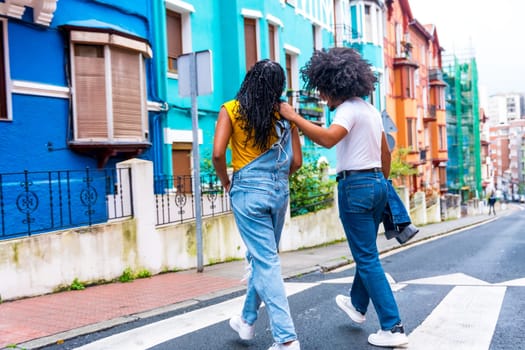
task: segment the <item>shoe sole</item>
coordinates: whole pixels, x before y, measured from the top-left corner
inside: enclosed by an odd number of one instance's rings
[[[368,343],[369,343],[372,345],[380,347],[404,347],[408,345],[408,343],[409,343],[407,338],[400,340],[397,342],[388,342],[390,343],[385,342],[383,343],[379,342],[375,342],[372,340],[368,339]]]
[[[374,346],[383,347],[388,347],[392,348],[399,347],[405,347],[408,345],[408,341],[401,342],[395,343],[374,343],[369,340],[368,343]]]

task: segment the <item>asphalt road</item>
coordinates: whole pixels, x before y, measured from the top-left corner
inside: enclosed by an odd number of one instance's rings
[[[497,220],[401,250],[382,258],[384,269],[392,279],[392,284],[410,342],[409,349],[431,350],[435,349],[476,350],[525,349],[525,336],[522,331],[525,317],[525,211],[519,211]],[[267,316],[263,308],[256,324],[256,338],[251,341],[240,341],[228,325],[228,318],[241,309],[243,293],[236,293],[185,309],[81,337],[44,349],[156,349],[180,349],[184,350],[215,349],[267,349],[272,343]],[[314,349],[378,349],[367,344],[367,336],[379,328],[377,317],[371,304],[367,316],[367,321],[361,325],[353,324],[335,304],[334,297],[347,292],[354,272],[351,266],[325,273],[311,273],[286,281],[292,313],[303,350]]]

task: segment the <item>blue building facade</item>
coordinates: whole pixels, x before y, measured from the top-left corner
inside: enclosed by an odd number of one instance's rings
[[[116,194],[119,176],[111,171],[116,162],[138,156],[152,159],[150,120],[154,119],[163,102],[158,97],[152,57],[151,38],[153,33],[150,27],[152,12],[150,1],[126,2],[111,0],[86,1],[82,0],[37,0],[28,2],[2,1],[0,25],[1,34],[0,71],[0,213],[0,237],[10,237],[108,221],[107,197]],[[128,212],[117,216],[132,215]]]
[[[198,139],[201,174],[212,173],[211,154],[216,119],[222,103],[234,98],[247,71],[257,60],[269,58],[281,63],[287,75],[287,86],[283,95],[303,116],[324,127],[331,123],[331,115],[315,92],[304,91],[299,71],[315,51],[336,46],[355,47],[372,64],[381,81],[383,66],[383,1],[319,0],[306,1],[290,0],[151,0],[136,2],[112,0],[36,0],[26,6],[20,6],[16,0],[5,0],[0,21],[2,44],[0,107],[0,174],[31,172],[74,171],[81,175],[84,169],[113,169],[118,161],[136,157],[153,161],[155,176],[191,176],[193,167],[193,129],[190,97],[180,97],[179,58],[186,53],[211,51],[213,93],[198,97]],[[15,222],[16,229],[8,227],[1,232],[17,232],[24,229],[17,227],[32,221],[39,210],[45,208],[50,219],[36,231],[57,227],[56,222],[63,222],[63,203],[69,200],[62,197],[61,173],[48,173],[23,180],[25,191],[16,191],[20,179],[4,175],[0,182],[4,189],[11,188],[3,198],[21,217],[12,220],[2,214],[1,225],[8,226]],[[107,219],[102,198],[114,194],[115,181],[104,174],[87,173],[68,183],[68,191],[83,193],[78,206],[86,206],[87,217],[72,218],[60,228],[82,223],[102,222]],[[335,151],[319,147],[306,137],[302,137],[303,150],[311,162],[324,158],[333,172],[335,166]],[[370,98],[379,110],[384,108],[384,92],[379,88]],[[78,205],[70,201],[69,209]]]
[[[41,15],[47,22],[35,22],[38,8],[24,8],[19,18],[4,17],[2,23],[4,38],[5,112],[0,120],[1,153],[0,172],[113,167],[116,162],[133,157],[153,160],[156,175],[191,175],[192,131],[191,102],[188,97],[180,97],[177,57],[182,54],[207,50],[212,52],[213,94],[198,97],[199,135],[201,166],[203,172],[212,171],[210,159],[216,118],[222,103],[234,97],[247,70],[257,59],[270,58],[281,63],[287,74],[287,97],[302,114],[321,125],[329,124],[331,117],[317,97],[303,91],[299,71],[315,50],[337,46],[355,47],[371,63],[381,80],[383,73],[383,1],[296,1],[274,0],[264,2],[253,0],[222,1],[214,0],[155,0],[139,2],[121,2],[114,0],[72,1],[40,0],[47,12]],[[304,150],[327,157],[330,164],[334,164],[334,152],[320,148],[307,139],[303,139]],[[96,56],[88,62],[105,61],[105,70],[81,70],[86,59],[81,55]],[[379,110],[384,109],[384,94],[381,83],[371,99]],[[111,59],[121,53],[120,49],[136,54],[137,60],[133,57],[119,57],[119,63]],[[122,67],[132,61],[136,67],[131,72]],[[109,74],[117,64],[121,64],[118,73]],[[95,82],[93,76],[104,76],[104,81]],[[114,74],[129,75],[127,81]],[[134,91],[125,90],[135,83]],[[121,87],[111,85],[120,80]]]
[[[149,120],[155,112],[148,113],[148,108],[156,98],[155,80],[149,77],[152,69],[150,37],[152,33],[150,28],[151,16],[150,2],[92,1],[71,0],[65,1],[42,0],[34,1],[32,6],[21,7],[14,1],[5,1],[5,13],[1,20],[3,57],[2,64],[3,79],[2,114],[0,118],[1,157],[0,173],[11,172],[112,167],[115,162],[150,152],[150,139]]]

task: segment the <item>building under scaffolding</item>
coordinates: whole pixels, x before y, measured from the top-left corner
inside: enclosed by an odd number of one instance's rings
[[[448,86],[446,94],[447,102],[447,135],[448,149],[447,182],[448,190],[452,193],[461,194],[462,200],[466,201],[473,198],[481,198],[482,192],[481,165],[481,149],[479,115],[478,78],[476,61],[473,55],[465,55],[466,59],[455,54],[451,56],[443,56],[443,63],[444,79]]]

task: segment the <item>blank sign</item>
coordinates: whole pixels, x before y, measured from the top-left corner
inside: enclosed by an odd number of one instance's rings
[[[210,50],[203,50],[205,51],[194,52],[182,55],[177,58],[178,71],[179,77],[179,96],[183,97],[187,97],[191,96],[191,73],[190,68],[191,60],[195,58],[196,66],[196,95],[202,95],[211,94],[213,91],[213,81],[212,58],[212,54]]]

